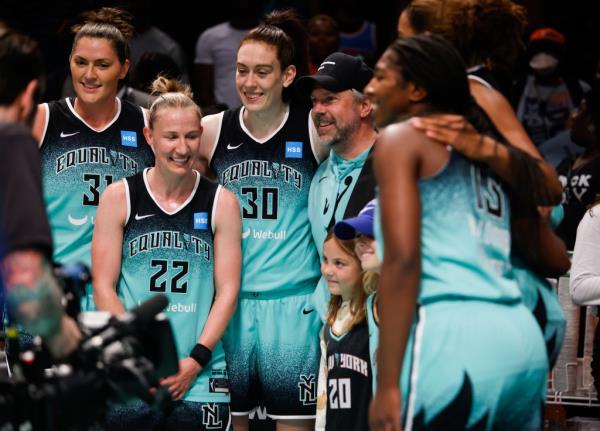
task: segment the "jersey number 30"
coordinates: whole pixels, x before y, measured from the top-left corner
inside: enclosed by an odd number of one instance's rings
[[[241,195],[248,198],[242,209],[242,217],[248,219],[255,219],[259,218],[264,219],[273,220],[277,219],[278,211],[278,188],[266,187],[259,188],[255,187],[241,187]]]

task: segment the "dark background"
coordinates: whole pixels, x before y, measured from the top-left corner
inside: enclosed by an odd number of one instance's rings
[[[119,1],[79,0],[0,0],[0,18],[11,26],[28,34],[39,41],[45,57],[48,74],[48,86],[44,100],[60,98],[60,87],[68,72],[68,58],[72,39],[67,29],[75,20],[79,12],[103,6],[118,5]],[[562,32],[567,38],[567,66],[572,73],[589,82],[595,69],[599,51],[600,30],[598,13],[592,10],[592,3],[581,0],[555,0],[551,1],[528,0],[516,2],[525,6],[528,11],[530,25],[526,36],[534,29],[543,26],[551,26]],[[144,3],[150,6],[150,18],[154,24],[177,40],[187,54],[188,70],[193,70],[194,46],[199,35],[204,29],[228,19],[228,0],[211,2],[192,0],[149,0]],[[381,52],[395,37],[397,17],[408,0],[306,0],[265,0],[264,11],[291,6],[297,8],[306,19],[317,13],[328,13],[334,16],[336,7],[348,7],[349,3],[356,3],[358,14],[378,24],[378,44]]]

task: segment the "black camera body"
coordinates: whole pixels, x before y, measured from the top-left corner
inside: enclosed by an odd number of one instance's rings
[[[13,358],[11,378],[0,378],[0,429],[17,429],[26,424],[33,430],[80,430],[91,429],[102,420],[109,401],[123,402],[136,397],[158,409],[166,409],[171,401],[168,391],[159,385],[159,379],[178,373],[178,357],[171,325],[162,310],[169,304],[166,296],[158,294],[120,317],[112,317],[102,325],[93,328],[80,324],[80,328],[84,337],[77,350],[62,362],[54,363],[49,368],[45,358],[43,345],[37,341],[30,350],[20,351],[15,331],[7,331],[8,343]],[[67,313],[74,318],[79,318],[79,297],[89,279],[89,270],[83,264],[69,267],[60,267],[54,271],[64,291],[63,304]]]

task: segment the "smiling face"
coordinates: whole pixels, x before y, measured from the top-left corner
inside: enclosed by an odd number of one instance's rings
[[[311,99],[312,107],[311,114],[322,144],[330,147],[334,147],[338,144],[343,144],[347,143],[360,126],[361,120],[360,106],[354,100],[353,93],[349,90],[336,93],[322,88],[317,88],[312,91]]]
[[[79,102],[91,104],[115,99],[117,93],[119,80],[126,76],[129,65],[128,59],[122,65],[110,40],[104,38],[82,37],[76,43],[70,56],[70,68],[73,86]]]
[[[360,260],[363,271],[373,271],[379,273],[381,268],[381,263],[377,257],[375,253],[375,239],[371,237],[365,235],[361,235],[356,239],[355,251],[357,255]]]
[[[388,49],[384,53],[375,66],[375,72],[373,77],[366,87],[364,91],[372,101],[375,124],[379,127],[384,127],[398,120],[400,116],[408,114],[411,110],[415,101],[413,93],[415,91],[415,87],[413,83],[404,81],[400,68],[395,61],[395,54]]]
[[[295,66],[290,66],[282,71],[277,55],[276,47],[265,43],[249,40],[242,45],[238,51],[236,74],[236,87],[243,104],[248,111],[266,111],[273,107],[282,104],[282,91],[292,83],[296,73]]]
[[[167,107],[158,110],[152,129],[144,128],[144,135],[154,150],[156,167],[164,174],[184,175],[190,172],[197,157],[198,159],[202,129],[197,110],[192,107]]]
[[[327,282],[331,295],[337,295],[341,296],[343,300],[351,300],[358,294],[358,290],[362,288],[361,279],[361,268],[360,263],[356,257],[349,254],[341,247],[335,239],[331,238],[324,243],[323,254],[323,261],[321,267],[321,271]]]

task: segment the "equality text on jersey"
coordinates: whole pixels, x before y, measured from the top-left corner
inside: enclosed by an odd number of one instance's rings
[[[127,176],[137,173],[138,169],[138,164],[134,159],[127,155],[120,152],[101,147],[87,147],[70,150],[61,154],[56,159],[56,175],[71,168],[82,165],[97,164],[108,166],[120,166],[125,172]]]
[[[224,170],[221,176],[221,184],[224,186],[231,182],[250,177],[255,177],[279,179],[286,183],[295,185],[293,186],[299,190],[302,190],[303,177],[301,173],[292,167],[282,163],[259,160],[246,160],[233,165]]]

